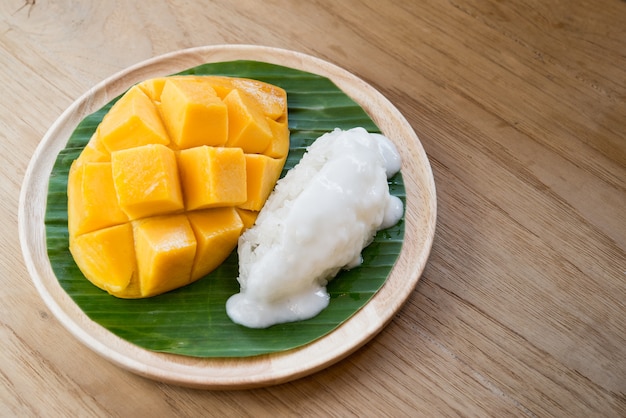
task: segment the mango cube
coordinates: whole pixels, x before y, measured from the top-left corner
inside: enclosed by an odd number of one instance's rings
[[[197,251],[191,274],[193,279],[199,278],[209,273],[221,264],[230,254],[236,246],[240,235],[244,226],[242,221],[233,207],[224,207],[192,212],[188,214],[188,218],[196,237],[197,245]]]
[[[239,147],[246,153],[261,153],[267,148],[272,138],[272,132],[262,111],[244,94],[237,90],[233,90],[223,99],[228,108],[228,140],[226,145],[230,147]]]
[[[239,206],[239,208],[257,211],[261,209],[279,178],[284,164],[284,159],[281,160],[258,154],[246,154],[247,196],[247,201]]]
[[[158,103],[161,101],[160,97],[165,83],[168,79],[168,77],[159,77],[146,80],[141,82],[137,85],[153,102]]]
[[[105,116],[98,128],[98,141],[110,152],[150,144],[160,144],[167,145],[170,141],[155,105],[145,93],[135,85],[125,94],[121,97]]]
[[[246,175],[246,159],[241,148],[228,148],[203,146],[180,151],[178,158],[182,186],[185,197],[186,209],[191,210],[222,206],[234,206],[245,202],[247,198]]]
[[[137,255],[140,289],[141,296],[145,297],[159,294],[182,286],[191,282],[191,273],[197,245],[193,231],[186,216],[182,215],[159,217],[154,217],[138,221],[135,226],[134,233],[135,250]]]
[[[133,233],[131,225],[127,223],[91,232],[77,236],[70,236],[70,251],[76,262],[85,276],[97,286],[111,293],[117,293],[125,290],[136,275],[136,262],[133,241]]]
[[[117,195],[120,206],[130,219],[135,219],[182,210],[184,207],[175,154],[171,149],[159,144],[154,144],[113,152],[112,156],[112,174]]]
[[[181,149],[185,149],[203,145],[220,146],[226,143],[228,136],[228,112],[225,104],[216,94],[214,89],[209,85],[190,79],[177,78],[165,81],[161,96],[161,110],[165,124],[175,144]]]
[[[78,235],[126,222],[128,221],[128,217],[121,209],[117,201],[117,197],[113,182],[112,175],[111,163],[88,162],[82,164],[75,161],[71,167],[68,182],[72,183],[71,191],[68,195],[68,216],[70,233]]]
[[[290,141],[289,137],[290,133],[288,127],[287,122],[280,122],[267,118],[266,120],[271,130],[273,139],[268,146],[263,152],[263,154],[273,158],[282,158],[286,157],[289,151]]]
[[[279,120],[285,123],[287,112],[287,98],[285,90],[272,84],[260,82],[256,80],[241,78],[230,78],[233,88],[237,89],[251,97],[259,106],[265,116],[273,120]]]
[[[104,146],[98,139],[98,134],[96,131],[79,156],[77,161],[82,162],[110,162],[110,154]]]
[[[258,211],[248,210],[237,207],[236,210],[240,218],[243,223],[243,230],[251,228],[254,224],[259,213]]]
[[[219,98],[223,100],[226,95],[235,88],[233,84],[234,78],[230,77],[216,76],[210,76],[210,84],[216,93]],[[209,78],[201,76],[193,77],[186,76],[189,78],[194,78],[205,81]]]

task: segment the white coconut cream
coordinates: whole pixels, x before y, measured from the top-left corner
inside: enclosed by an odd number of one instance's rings
[[[230,296],[226,305],[227,314],[235,322],[251,328],[264,328],[279,323],[290,322],[314,317],[328,305],[329,297],[325,286],[340,270],[356,267],[361,263],[361,250],[370,244],[378,230],[390,227],[399,221],[403,213],[402,201],[389,193],[387,179],[400,170],[400,157],[393,143],[383,135],[368,133],[363,127],[344,131],[337,129],[320,137],[310,146],[300,162],[279,181],[260,213],[254,226],[241,235],[238,245],[240,293]]]

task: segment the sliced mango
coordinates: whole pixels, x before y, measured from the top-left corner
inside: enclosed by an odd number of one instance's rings
[[[170,141],[160,116],[154,104],[146,94],[138,87],[134,86],[120,98],[105,116],[98,128],[98,141],[110,152],[150,144],[160,144],[167,145]]]
[[[160,102],[161,93],[167,80],[174,77],[159,77],[150,79],[140,82],[137,86],[154,102]]]
[[[133,232],[131,224],[126,223],[76,236],[70,236],[70,251],[80,269],[89,280],[97,286],[113,294],[122,292],[128,287],[136,273],[136,260],[133,242]]]
[[[260,103],[260,106],[267,117],[276,120],[286,121],[287,111],[287,99],[285,90],[276,86],[266,83],[260,83],[255,80],[245,79],[234,79],[233,81],[236,88],[251,96]]]
[[[284,159],[275,159],[265,155],[255,154],[245,154],[246,163],[247,183],[247,199],[244,204],[239,205],[239,208],[257,211],[261,209],[275,185],[280,176],[284,163]]]
[[[162,293],[188,284],[191,280],[191,273],[197,245],[193,231],[185,214],[166,217],[154,217],[138,221],[135,226],[134,231],[135,250],[137,255],[140,289],[141,297],[147,297]]]
[[[103,162],[91,162],[82,164],[75,162],[71,166],[68,181],[72,186],[69,190],[73,191],[68,196],[68,225],[70,234],[79,235],[99,229],[128,222],[128,217],[121,209],[117,200],[117,195],[113,183],[111,163]]]
[[[187,79],[179,78],[166,81],[161,94],[161,110],[165,124],[171,137],[180,149],[184,149],[204,145],[220,146],[225,144],[228,138],[228,111],[226,105],[216,94],[212,87],[195,79]]]
[[[71,251],[78,266],[92,283],[115,296],[125,298],[149,297],[183,286],[206,275],[224,261],[235,247],[241,231],[253,225],[260,210],[279,177],[289,150],[289,131],[287,121],[287,98],[284,89],[260,81],[219,76],[173,76],[147,80],[128,90],[109,111],[84,149],[71,167],[68,179],[68,224]]]
[[[244,93],[254,100],[266,116],[274,120],[278,120],[285,121],[287,114],[287,96],[285,90],[277,86],[257,80],[244,78],[239,78],[223,76],[203,76],[184,75],[178,76],[160,77],[146,80],[138,84],[138,87],[149,97],[155,102],[160,102],[163,89],[166,81],[171,80],[191,80],[196,81],[210,85],[215,91],[219,98],[224,99],[228,93],[234,89]]]
[[[230,77],[218,76],[176,76],[167,78],[179,78],[194,79],[199,81],[208,83],[214,90],[219,98],[223,100],[228,93],[235,88],[233,82],[234,78]]]
[[[77,161],[82,162],[110,162],[110,154],[108,151],[98,139],[98,133],[95,133],[85,147],[81,153]]]
[[[254,224],[258,215],[259,211],[245,210],[247,209],[236,208],[237,213],[243,223],[243,228],[244,232],[247,229],[251,228]]]
[[[182,185],[185,196],[186,210],[191,210],[222,206],[232,206],[244,203],[247,199],[246,176],[246,158],[241,148],[222,148],[203,146],[180,151],[178,158]]]
[[[112,175],[118,200],[121,207],[130,219],[134,219],[177,211],[184,209],[183,199],[180,185],[175,153],[170,149],[158,143],[119,151],[112,152]]]
[[[233,207],[224,207],[199,211],[195,211],[188,214],[188,218],[196,237],[197,245],[197,251],[191,274],[192,279],[197,279],[207,274],[212,271],[222,263],[230,254],[236,246],[244,225],[238,214]]]
[[[287,122],[280,122],[267,118],[266,119],[271,131],[273,140],[269,144],[267,148],[263,152],[263,154],[273,158],[282,158],[286,157],[289,151],[290,141],[290,133],[288,127]]]
[[[228,108],[228,128],[229,132],[227,146],[242,148],[245,153],[261,153],[267,148],[272,138],[272,132],[261,109],[249,98],[238,90],[233,90],[223,99]]]

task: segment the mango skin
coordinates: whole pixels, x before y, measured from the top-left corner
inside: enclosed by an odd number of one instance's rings
[[[236,246],[239,235],[253,224],[258,213],[281,174],[289,149],[286,92],[281,88],[255,80],[217,76],[173,76],[147,80],[129,89],[109,111],[80,155],[72,164],[68,178],[68,223],[70,251],[85,277],[98,287],[119,298],[144,298],[170,291],[204,277],[223,262]]]

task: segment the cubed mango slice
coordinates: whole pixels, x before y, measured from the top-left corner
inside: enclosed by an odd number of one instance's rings
[[[210,76],[210,84],[214,89],[218,97],[223,100],[234,88],[232,81],[228,81],[232,78],[228,77]]]
[[[136,275],[136,260],[133,242],[133,233],[131,224],[126,223],[76,236],[70,236],[70,251],[80,269],[89,280],[97,286],[111,293],[115,294],[124,291]]]
[[[263,154],[273,158],[283,158],[287,156],[289,151],[290,141],[289,137],[290,133],[288,127],[287,122],[280,122],[267,118],[265,118],[271,130],[273,139],[270,142],[268,146],[263,152]]]
[[[135,85],[120,98],[105,116],[98,128],[98,140],[109,152],[149,144],[162,144],[167,145],[170,141],[160,116],[155,105],[145,93]]]
[[[197,246],[194,234],[186,215],[159,217],[154,217],[138,221],[134,228],[134,239],[137,258],[141,297],[147,297],[162,293],[188,284],[191,280],[191,274]]]
[[[70,249],[79,268],[93,284],[117,297],[138,298],[154,296],[185,285],[207,275],[231,254],[243,230],[252,226],[281,172],[289,150],[286,92],[282,89],[260,81],[219,76],[194,76],[178,75],[147,80],[128,90],[107,113],[82,152],[72,165],[68,177],[68,222]]]
[[[172,77],[157,77],[140,82],[137,86],[154,102],[156,103],[160,102],[161,94],[166,81]]]
[[[180,149],[184,149],[204,145],[219,146],[225,144],[228,138],[228,111],[225,103],[216,95],[215,91],[211,86],[194,79],[177,78],[166,81],[161,94],[161,110],[165,124],[174,142]]]
[[[251,228],[254,224],[259,213],[259,211],[256,211],[243,209],[239,208],[235,208],[243,224],[243,230]]]
[[[171,149],[159,144],[152,144],[129,149],[118,151],[112,153],[112,174],[117,195],[120,206],[130,219],[136,219],[144,217],[178,211],[184,208],[175,153]]]
[[[82,162],[110,162],[110,153],[98,139],[98,133],[95,133],[85,147],[79,156],[77,161]]]
[[[233,90],[223,99],[228,108],[228,128],[229,132],[227,146],[232,147],[239,147],[246,153],[261,153],[267,148],[272,138],[272,132],[262,111],[256,106],[252,100],[238,90]]]
[[[121,209],[117,201],[117,195],[113,183],[111,163],[103,162],[90,162],[84,163],[74,162],[71,167],[68,181],[73,186],[68,189],[68,208],[69,232],[73,235],[78,235],[115,225],[119,225],[128,221],[128,217]]]
[[[192,279],[197,279],[207,274],[212,271],[222,263],[230,254],[236,246],[240,235],[244,226],[242,221],[236,211],[233,207],[225,207],[191,212],[188,214],[188,218],[196,237],[197,245],[197,251],[191,274]]]
[[[232,81],[238,90],[242,91],[251,96],[258,102],[264,114],[269,118],[276,120],[286,121],[287,111],[287,98],[285,90],[281,88],[268,83],[263,83],[255,80],[236,78]]]
[[[182,186],[185,196],[186,210],[191,210],[221,206],[234,206],[245,202],[247,198],[246,177],[246,159],[243,152],[240,148],[223,148],[204,146],[180,151],[178,158]]]
[[[275,185],[280,176],[284,163],[284,159],[275,159],[265,155],[255,154],[246,154],[247,195],[247,199],[244,204],[239,205],[239,208],[257,211],[261,209]]]

